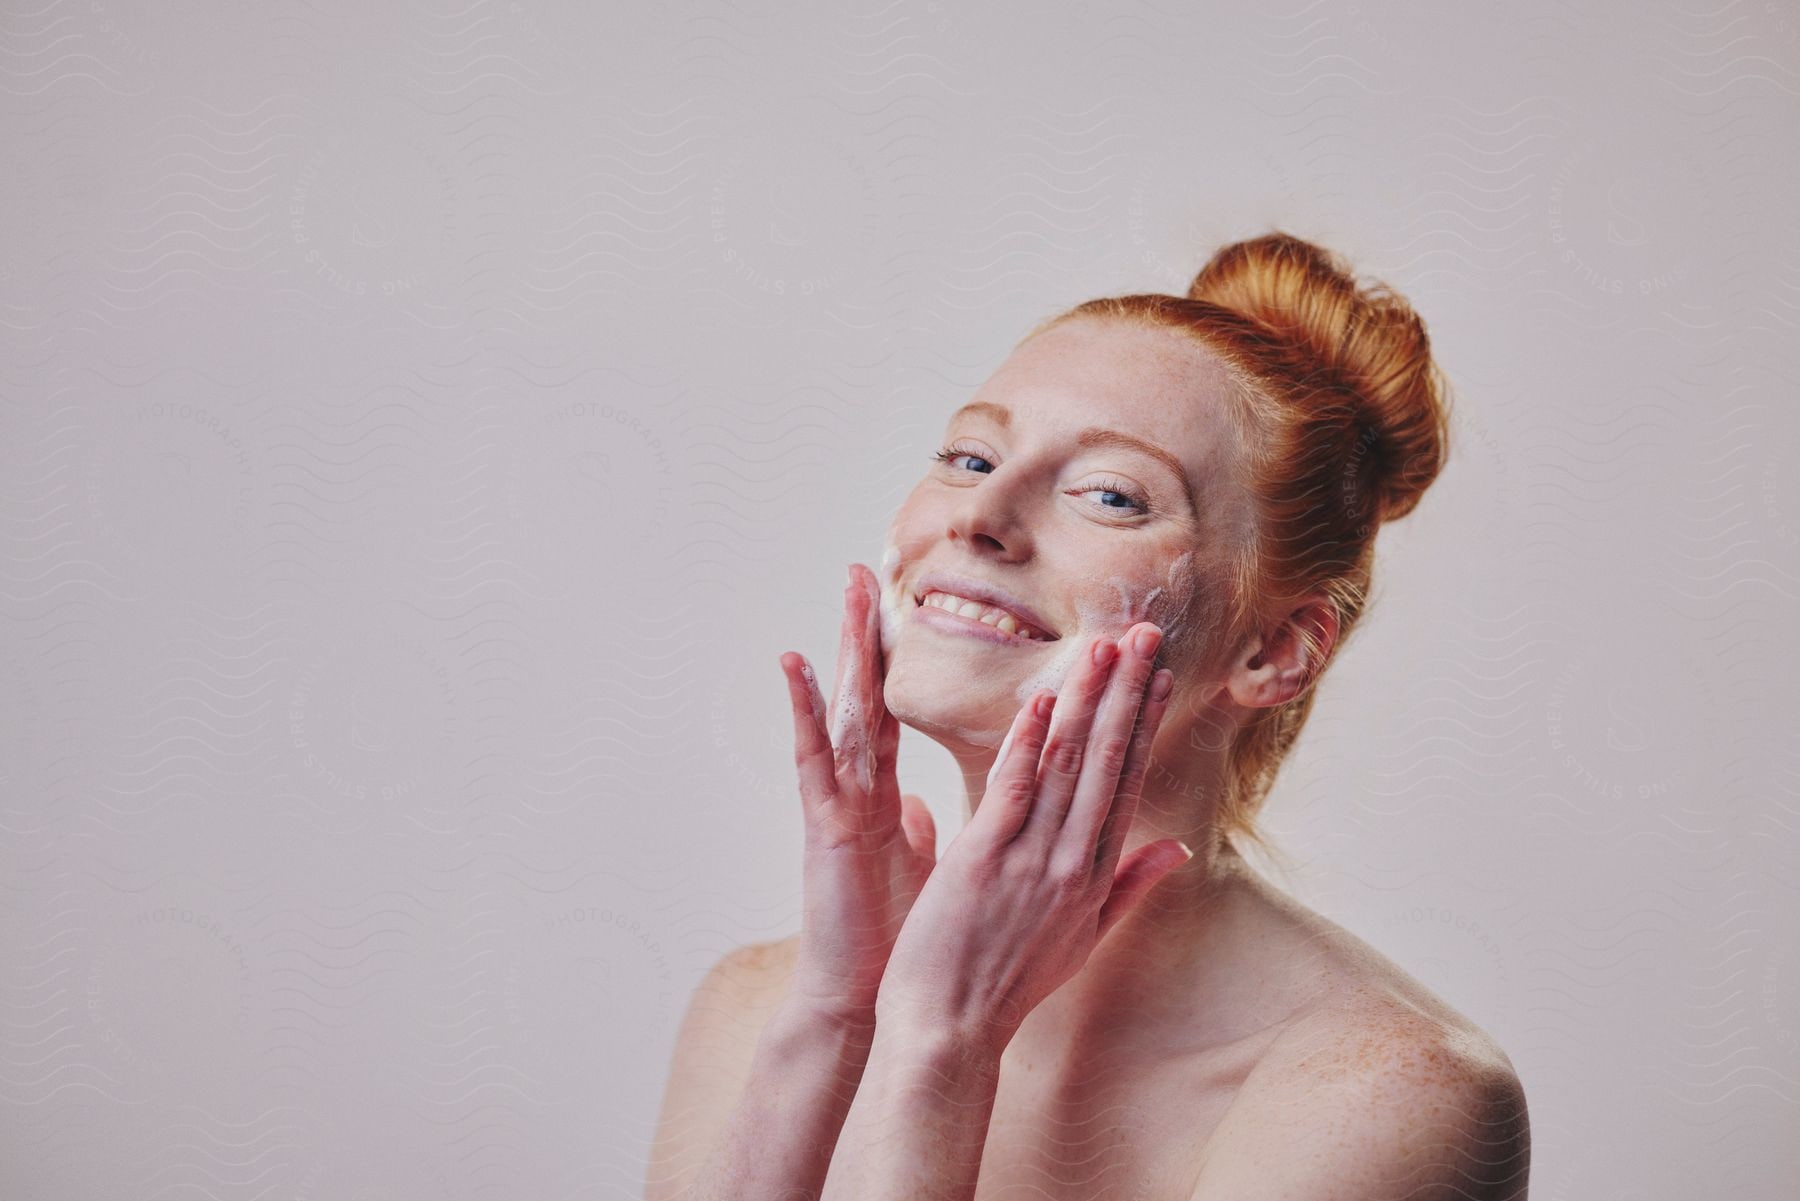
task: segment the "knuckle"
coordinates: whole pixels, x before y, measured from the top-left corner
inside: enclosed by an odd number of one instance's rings
[[[991,848],[993,863],[992,869],[996,879],[1011,885],[1028,886],[1043,873],[1043,856],[1032,847],[1026,838],[997,841]]]
[[[1098,751],[1099,764],[1104,771],[1110,774],[1118,774],[1125,765],[1131,746],[1130,738],[1116,734],[1108,736],[1101,741]]]
[[[1077,774],[1081,766],[1083,755],[1083,748],[1079,742],[1063,738],[1053,738],[1045,749],[1045,759],[1052,771],[1070,775]]]
[[[795,754],[795,767],[803,789],[814,789],[814,782],[820,775],[829,775],[832,769],[829,757],[817,751],[802,748]]]
[[[1002,799],[1009,806],[1023,807],[1029,803],[1036,789],[1036,781],[1028,776],[1016,776],[1003,783]]]
[[[1048,873],[1042,860],[1014,854],[1003,858],[994,865],[994,873],[989,882],[996,892],[1015,897],[1026,898],[1039,896]]]
[[[1047,881],[1059,895],[1067,896],[1085,891],[1090,878],[1089,864],[1084,859],[1065,854],[1058,854],[1052,858],[1046,866],[1044,875]]]

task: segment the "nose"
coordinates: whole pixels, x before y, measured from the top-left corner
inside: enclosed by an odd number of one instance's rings
[[[1009,562],[1023,561],[1031,552],[1032,542],[1025,513],[1024,499],[1016,488],[1023,480],[1003,479],[996,473],[979,485],[967,489],[951,509],[945,534],[949,541],[963,544],[969,552],[979,557]]]

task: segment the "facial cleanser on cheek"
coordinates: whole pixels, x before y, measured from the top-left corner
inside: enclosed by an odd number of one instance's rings
[[[1018,704],[1021,708],[1031,696],[1041,689],[1049,689],[1060,693],[1077,660],[1082,648],[1087,642],[1086,636],[1078,637],[1072,635],[1061,638],[1062,645],[1046,663],[1020,683],[1015,693]]]
[[[1153,620],[1164,630],[1164,647],[1168,647],[1183,629],[1184,619],[1193,600],[1196,583],[1192,552],[1185,552],[1171,561],[1162,584],[1140,586],[1121,576],[1106,576],[1103,581],[1113,593],[1112,603],[1097,603],[1084,597],[1076,600],[1078,619],[1075,629],[1066,632],[1061,640],[1063,645],[1047,663],[1020,683],[1016,694],[1021,706],[1037,690],[1047,688],[1060,692],[1074,666],[1078,655],[1100,632],[1121,635],[1138,621]],[[1095,583],[1103,582],[1100,576],[1085,577]]]
[[[904,596],[898,585],[900,558],[897,546],[890,540],[885,546],[877,577],[881,592],[879,612],[881,650],[885,661],[886,657],[897,643],[901,624],[904,619],[904,607],[910,598]]]

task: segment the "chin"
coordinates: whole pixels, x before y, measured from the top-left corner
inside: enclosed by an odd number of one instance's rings
[[[967,667],[946,657],[929,662],[898,648],[888,667],[883,694],[885,705],[901,723],[922,733],[954,752],[972,753],[997,750],[1022,703],[1013,698],[1013,682],[988,673],[985,677],[972,677]]]

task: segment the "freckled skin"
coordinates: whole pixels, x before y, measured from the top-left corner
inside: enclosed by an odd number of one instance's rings
[[[1163,333],[1096,322],[1074,322],[1023,343],[970,399],[1005,406],[1013,415],[1005,428],[986,418],[956,418],[944,438],[986,463],[931,464],[891,521],[879,573],[886,605],[901,618],[892,638],[884,697],[893,713],[958,754],[968,778],[981,780],[1014,714],[1036,687],[1059,687],[1072,664],[1072,648],[1100,634],[1120,634],[1139,620],[1156,621],[1166,632],[1158,663],[1173,670],[1190,706],[1202,704],[1210,689],[1200,673],[1216,632],[1207,622],[1222,585],[1220,549],[1247,518],[1233,473],[1235,442],[1220,406],[1228,378],[1211,354]],[[910,621],[915,580],[933,568],[998,582],[1025,600],[1054,625],[1060,641],[1027,649],[996,647],[920,629]],[[1183,464],[1195,494],[1190,508],[1181,481],[1155,460],[1131,450],[1075,447],[1075,434],[1090,425],[1122,430],[1170,451]],[[1143,517],[1104,488],[1123,483],[1155,511]],[[1172,708],[1158,745],[1180,742],[1181,713]]]
[[[938,741],[958,760],[972,814],[1006,731],[1034,686],[1060,684],[1074,648],[1148,618],[1166,631],[1159,659],[1176,681],[1125,850],[1172,836],[1196,851],[1105,937],[1073,977],[1032,1010],[1004,1050],[975,1198],[1087,1199],[1523,1201],[1530,1146],[1523,1094],[1508,1059],[1486,1034],[1370,945],[1273,886],[1232,849],[1215,845],[1213,804],[1223,778],[1222,730],[1294,694],[1296,640],[1222,644],[1218,622],[1231,540],[1248,520],[1234,474],[1236,444],[1220,408],[1226,376],[1207,353],[1165,332],[1084,321],[1054,328],[1018,348],[971,399],[1006,406],[1011,422],[952,421],[943,440],[993,465],[991,472],[931,463],[892,520],[875,573],[882,590],[883,699],[898,719]],[[735,1096],[749,1074],[750,1052],[792,969],[796,938],[734,954],[742,982],[704,1030],[708,1077],[670,1090],[672,1111],[699,1113],[691,1145],[703,1148],[725,1120],[712,1098]],[[911,590],[926,570],[945,570],[999,584],[1039,611],[1061,640],[1017,648],[920,627]],[[1163,447],[1187,467],[1196,507],[1184,509],[1175,480],[1137,452],[1074,446],[1075,433],[1091,425],[1121,430]],[[1118,484],[1153,500],[1154,517],[1124,519],[1100,502]]]

